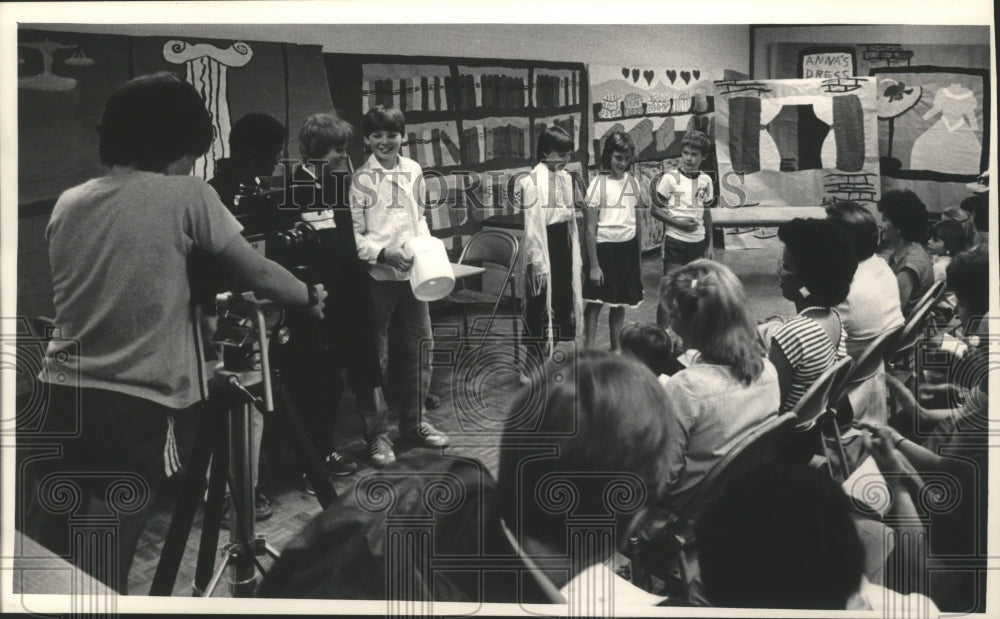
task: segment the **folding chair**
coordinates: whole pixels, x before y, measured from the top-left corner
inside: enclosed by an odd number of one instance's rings
[[[462,313],[463,337],[468,337],[468,308],[475,305],[493,305],[482,335],[484,343],[490,331],[500,305],[504,298],[505,292],[509,291],[513,334],[515,339],[515,360],[517,360],[520,341],[520,319],[514,270],[516,265],[519,245],[515,236],[501,230],[483,230],[473,235],[464,249],[459,259],[459,264],[470,264],[484,268],[485,272],[479,276],[464,278],[456,282],[456,289],[442,301],[446,304],[461,305]]]
[[[642,553],[644,557],[651,557],[655,574],[663,578],[669,595],[688,599],[690,585],[697,574],[695,524],[710,504],[720,496],[730,484],[735,483],[749,471],[767,464],[776,459],[797,422],[796,414],[790,412],[769,419],[745,434],[739,441],[720,461],[715,464],[687,501],[682,506],[673,506],[671,513],[659,518],[649,527]]]
[[[796,416],[797,422],[783,456],[795,461],[805,461],[814,454],[821,455],[825,458],[828,470],[832,473],[832,467],[822,429],[817,427],[822,424],[824,415],[831,414],[830,393],[840,389],[853,366],[853,360],[846,356],[834,363],[814,382],[790,412]],[[819,451],[816,450],[812,435],[815,430],[819,441]]]
[[[902,325],[878,335],[858,357],[839,389],[831,389],[830,398],[831,414],[827,417],[826,426],[833,437],[841,460],[841,466],[844,479],[850,474],[850,467],[842,441],[841,428],[849,426],[854,418],[854,411],[848,399],[848,393],[876,375],[888,352],[893,350],[903,329]]]

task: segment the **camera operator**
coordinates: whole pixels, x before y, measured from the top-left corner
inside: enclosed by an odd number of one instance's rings
[[[358,257],[348,199],[351,175],[347,149],[354,130],[347,121],[330,114],[314,114],[305,121],[298,135],[302,163],[294,168],[291,185],[286,193],[299,208],[284,210],[285,226],[295,226],[291,235],[286,235],[286,255],[277,258],[285,264],[297,263],[306,267],[311,281],[319,281],[336,294],[319,325],[289,325],[292,335],[290,343],[274,351],[274,362],[282,371],[291,396],[327,472],[332,475],[349,475],[358,468],[357,463],[339,454],[334,448],[333,437],[336,417],[344,386],[340,373],[345,372],[363,423],[366,440],[372,441],[382,429],[378,424],[378,411],[385,406],[380,395],[382,382],[367,286],[367,270]],[[316,337],[300,336],[311,332]]]
[[[26,531],[55,552],[72,558],[117,591],[127,594],[129,569],[158,481],[178,468],[172,435],[173,415],[195,406],[201,399],[186,264],[196,246],[218,256],[229,272],[257,294],[321,318],[326,292],[321,285],[308,285],[256,252],[242,236],[240,225],[205,181],[189,176],[195,159],[207,152],[213,140],[212,120],[197,90],[175,74],[161,73],[133,78],[109,97],[99,123],[99,156],[109,173],[63,192],[56,204],[47,229],[58,337],[49,344],[39,378],[48,384],[50,398],[43,430],[45,444],[59,442],[60,458],[37,459],[31,473],[44,482],[50,472],[67,479],[81,503],[65,509],[65,487],[34,483]],[[110,546],[88,536],[70,552],[71,524],[82,516],[101,513],[117,516],[113,547],[118,555],[98,563],[95,553]],[[80,384],[60,384],[75,373]],[[122,487],[136,493],[123,500]]]

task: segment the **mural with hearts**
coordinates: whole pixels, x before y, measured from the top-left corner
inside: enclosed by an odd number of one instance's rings
[[[637,149],[636,161],[658,161],[679,156],[681,138],[690,129],[699,129],[711,135],[710,115],[713,110],[712,77],[697,69],[672,69],[592,65],[590,69],[590,96],[592,111],[592,125],[590,149],[590,161],[598,162],[605,137],[616,131],[624,131],[632,137]]]
[[[681,151],[681,142],[685,134],[693,130],[703,131],[714,140],[713,114],[714,110],[713,80],[719,77],[698,69],[676,69],[591,65],[589,73],[589,88],[591,109],[590,122],[589,158],[594,171],[599,163],[605,140],[614,132],[621,131],[629,135],[636,147],[636,158],[632,170],[644,191],[650,191],[650,181],[657,173],[677,168]],[[663,225],[642,210],[642,246],[644,250],[659,246],[663,233]],[[714,154],[710,152],[703,162],[702,169],[714,179],[716,167]]]

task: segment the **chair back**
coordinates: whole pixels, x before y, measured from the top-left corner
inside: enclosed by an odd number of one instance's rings
[[[853,361],[848,355],[837,361],[821,374],[801,398],[790,412],[796,416],[797,422],[794,431],[803,432],[812,429],[816,422],[828,409],[828,404],[833,387],[841,385],[853,366]]]
[[[894,329],[884,332],[875,338],[857,358],[852,369],[848,374],[844,386],[845,390],[860,384],[875,375],[886,357],[886,353],[895,349],[895,344],[903,328],[903,324]]]
[[[939,281],[934,284],[922,297],[905,322],[893,348],[888,351],[884,361],[889,362],[913,349],[920,337],[933,308],[943,295],[945,288],[945,281]]]
[[[690,527],[713,501],[722,494],[729,485],[753,469],[763,466],[773,461],[778,455],[796,424],[797,420],[795,413],[789,412],[769,419],[745,434],[729,452],[718,462],[712,468],[685,504],[676,511],[678,524],[685,527]]]
[[[489,229],[473,234],[458,260],[460,264],[472,264],[483,267],[486,271],[482,276],[482,283],[481,292],[501,295],[512,276],[516,264],[519,244],[517,238],[505,231]]]

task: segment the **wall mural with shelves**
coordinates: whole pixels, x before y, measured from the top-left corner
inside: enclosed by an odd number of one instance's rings
[[[407,117],[402,154],[420,163],[426,174],[427,219],[434,235],[445,238],[448,249],[457,256],[468,236],[480,229],[482,220],[495,215],[516,213],[511,199],[517,174],[529,171],[537,163],[535,153],[538,134],[552,124],[565,128],[573,137],[576,148],[569,170],[585,188],[589,156],[588,96],[586,70],[583,64],[516,60],[338,54],[324,54],[331,99],[339,113],[361,133],[362,116],[374,105],[398,106]],[[356,163],[371,155],[360,139],[355,139],[352,154]]]

